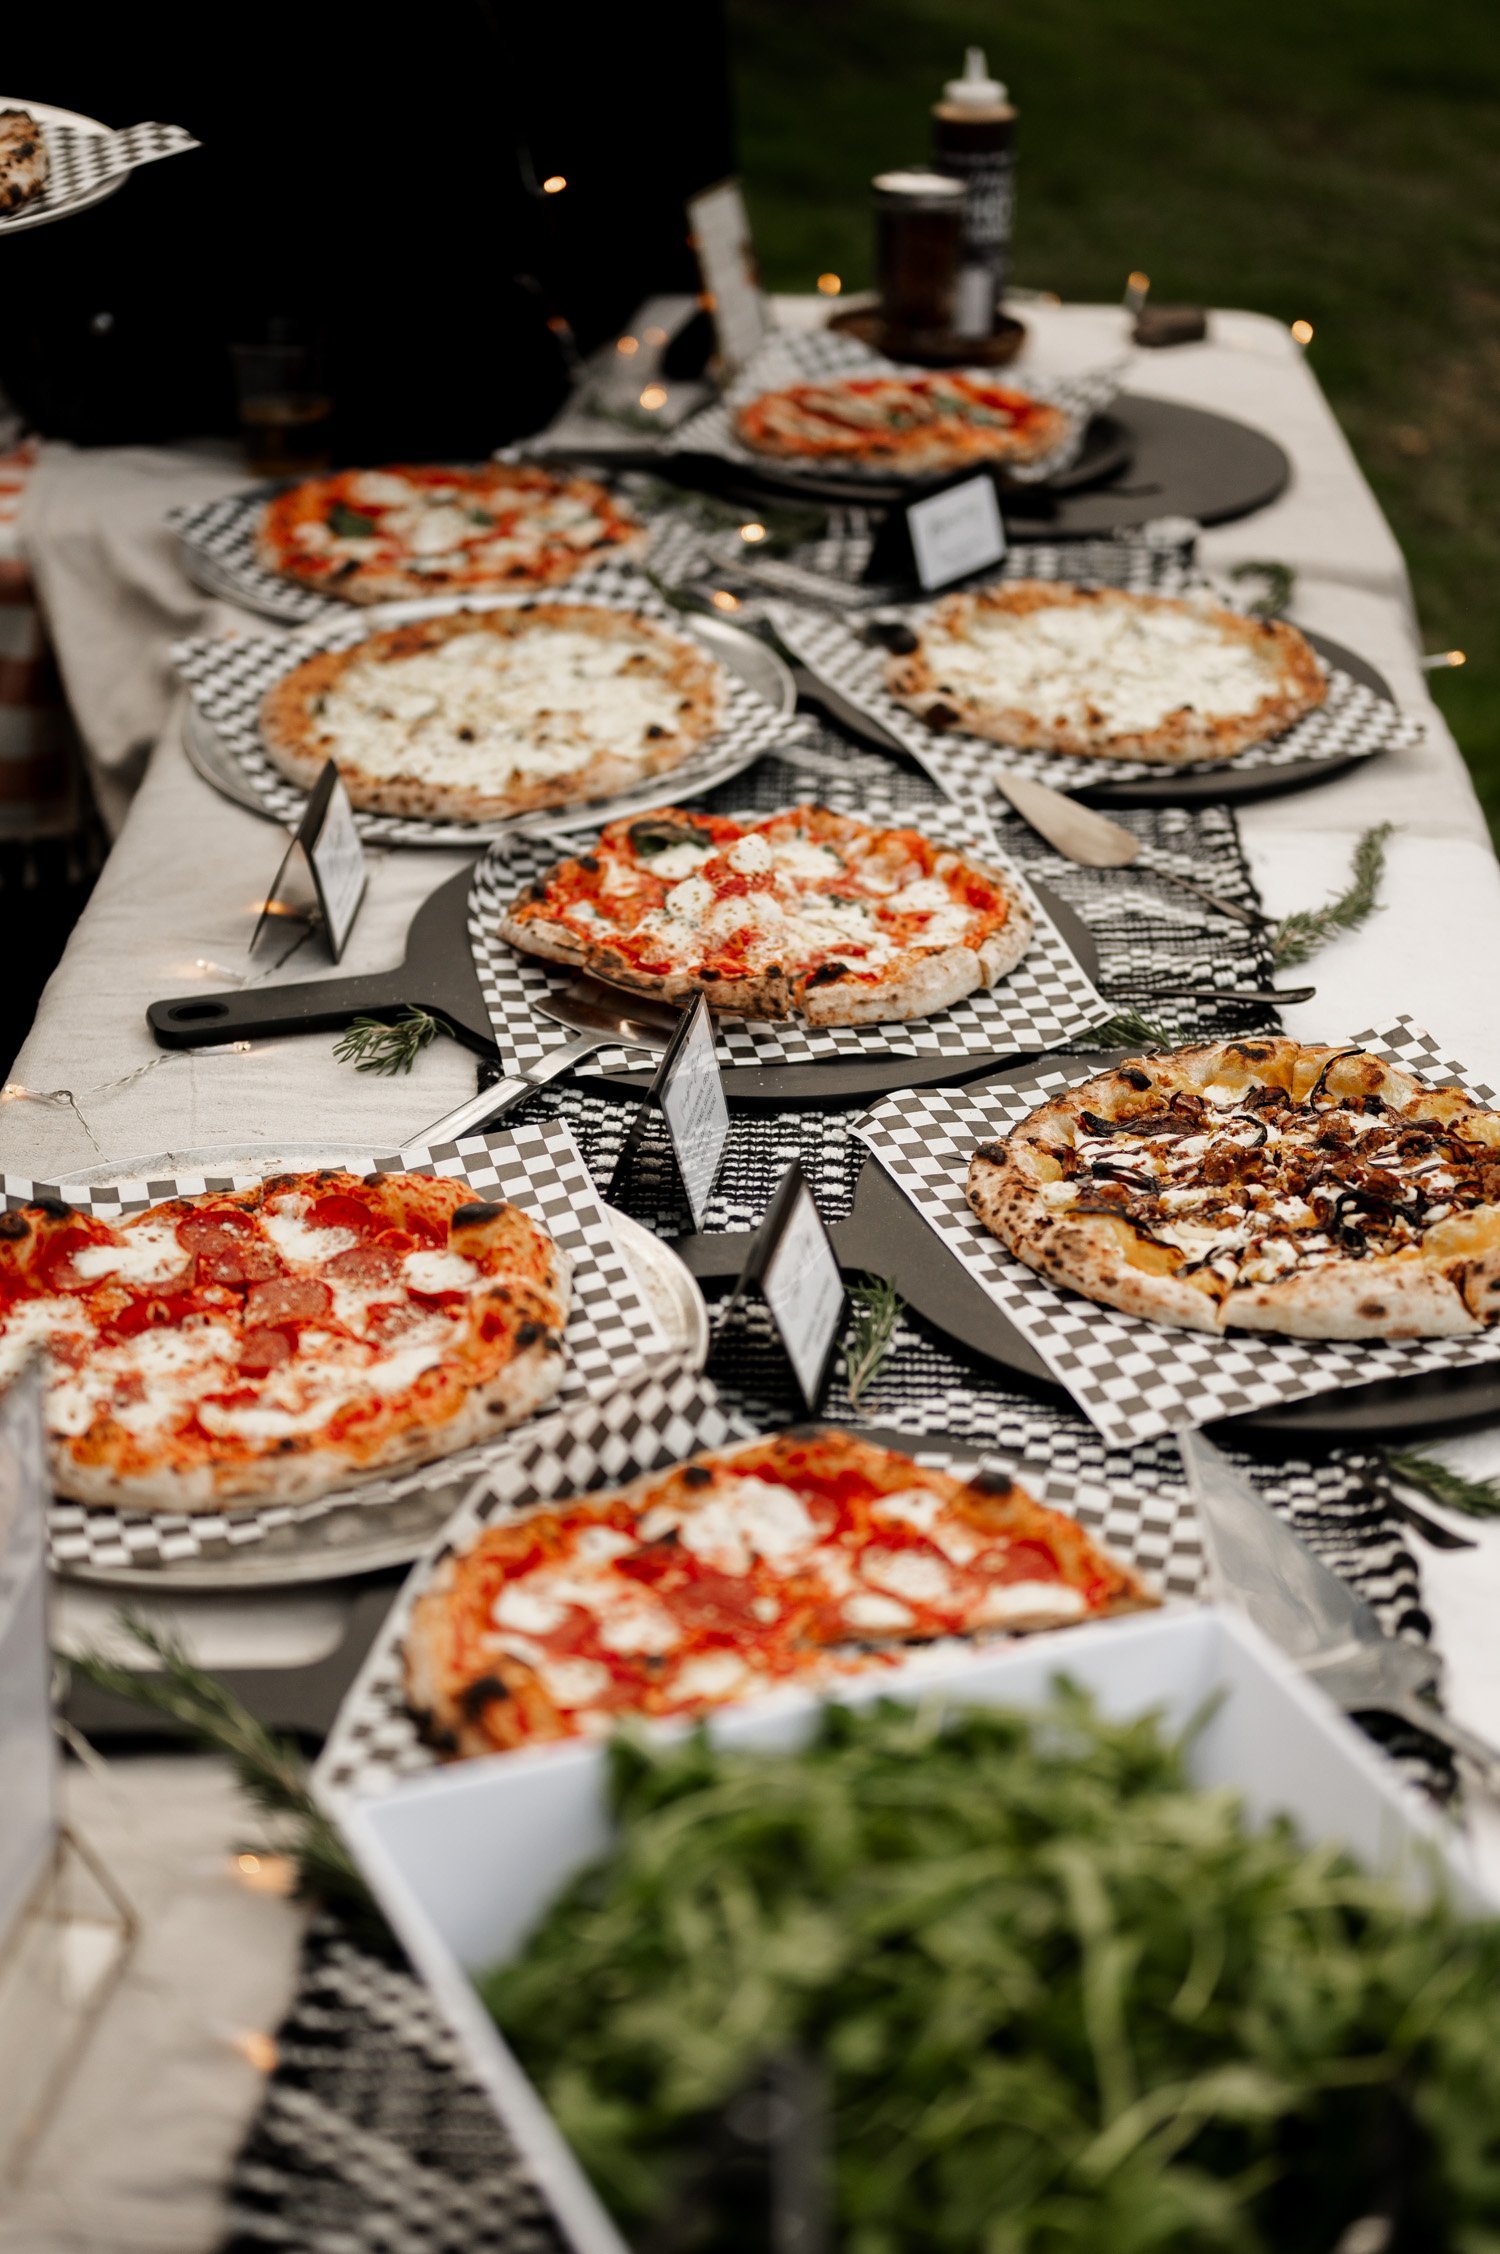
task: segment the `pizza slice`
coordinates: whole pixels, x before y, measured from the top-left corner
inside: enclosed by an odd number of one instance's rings
[[[586,970],[612,983],[678,1001],[701,991],[716,1011],[767,1020],[800,1017],[821,1026],[890,1022],[931,1015],[1004,977],[1026,953],[1035,929],[1026,903],[1008,875],[912,829],[881,826],[805,804],[749,823],[670,807],[607,825],[590,851],[567,859],[528,886],[503,914],[499,932],[517,950]]]
[[[24,109],[0,109],[0,218],[15,212],[41,195],[49,176],[49,157],[42,130],[36,119]]]
[[[1053,1628],[1154,1604],[1136,1573],[1105,1555],[1076,1523],[999,1475],[966,1482],[835,1430],[777,1436],[705,1455],[617,1490],[537,1509],[486,1529],[466,1551],[445,1557],[413,1608],[404,1643],[408,1703],[431,1742],[446,1754],[474,1754],[607,1731],[626,1714],[682,1719],[787,1684],[810,1687],[895,1661],[912,1648],[942,1639]]]
[[[168,1511],[220,1510],[251,1500],[302,1502],[383,1471],[434,1460],[507,1429],[552,1396],[563,1378],[569,1263],[543,1227],[513,1205],[476,1202],[465,1183],[426,1175],[363,1176],[332,1170],[275,1177],[247,1189],[175,1198],[114,1222],[48,1198],[0,1214],[0,1382],[8,1382],[38,1348],[48,1368],[44,1419],[57,1492],[88,1504]]]
[[[935,472],[973,462],[1021,465],[1037,462],[1063,444],[1071,423],[1064,409],[984,377],[955,372],[912,376],[878,373],[803,383],[763,393],[737,409],[733,426],[744,443],[758,453],[785,459],[913,474]]]

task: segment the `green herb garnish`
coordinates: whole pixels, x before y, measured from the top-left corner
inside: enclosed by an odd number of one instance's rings
[[[845,1377],[850,1403],[855,1406],[880,1369],[893,1346],[905,1302],[892,1284],[885,1279],[869,1274],[849,1292],[853,1318],[846,1353]]]
[[[1412,1487],[1449,1508],[1474,1516],[1500,1516],[1500,1483],[1471,1479],[1416,1451],[1386,1453],[1385,1463],[1388,1474],[1399,1483]]]
[[[337,538],[364,538],[377,536],[379,529],[377,521],[340,501],[333,504],[328,513],[329,528]]]
[[[1144,1017],[1137,1009],[1127,1007],[1119,1010],[1102,1024],[1091,1030],[1088,1038],[1090,1048],[1108,1049],[1140,1047],[1150,1050],[1166,1049],[1174,1045],[1173,1037],[1165,1029]]]
[[[1360,928],[1377,906],[1379,888],[1385,865],[1385,846],[1394,826],[1386,821],[1367,830],[1357,842],[1353,853],[1351,883],[1341,895],[1319,908],[1291,913],[1277,925],[1271,939],[1272,961],[1278,969],[1303,963],[1333,936]]]
[[[311,1794],[306,1763],[294,1741],[272,1735],[216,1678],[194,1665],[181,1643],[135,1616],[120,1615],[117,1624],[154,1658],[158,1671],[148,1674],[89,1650],[69,1657],[67,1665],[101,1691],[170,1718],[197,1742],[226,1756],[241,1788],[272,1826],[271,1837],[251,1843],[253,1850],[287,1855],[297,1869],[299,1893],[316,1897],[331,1908],[363,1938],[385,1937],[385,1926],[340,1837]]]
[[[1296,569],[1282,562],[1271,560],[1246,560],[1232,567],[1228,575],[1235,582],[1257,579],[1263,583],[1263,593],[1248,605],[1250,615],[1266,619],[1274,618],[1283,614],[1292,601],[1297,581]]]
[[[608,1755],[617,1844],[543,1916],[520,1958],[482,1980],[482,1994],[594,2181],[637,2243],[699,2249],[761,2244],[744,2225],[744,2173],[715,2180],[707,2163],[734,2125],[737,2099],[785,2059],[806,2060],[833,2214],[826,2244],[859,2254],[1323,2254],[1373,2248],[1480,2254],[1500,2242],[1500,1929],[1366,1875],[1332,1845],[1305,1849],[1286,1823],[1252,1824],[1231,1792],[1198,1790],[1155,1719],[1104,1722],[1075,1690],[1040,1717],[924,1705],[826,1709],[810,1745],[790,1753],[625,1738]]]
[[[357,1016],[335,1044],[334,1054],[338,1061],[354,1063],[357,1070],[387,1076],[410,1071],[422,1049],[444,1030],[439,1020],[425,1010],[411,1006],[392,1022],[369,1016]]]

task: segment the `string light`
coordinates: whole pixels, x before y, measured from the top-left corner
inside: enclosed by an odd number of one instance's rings
[[[742,541],[751,544],[756,544],[767,538],[767,528],[763,523],[752,521],[741,525],[739,529]]]
[[[826,272],[818,275],[816,285],[819,292],[827,296],[836,296],[841,293],[842,285],[841,278],[837,273]]]
[[[1126,309],[1133,313],[1139,313],[1143,308],[1150,289],[1150,276],[1143,271],[1135,270],[1128,275],[1124,301]]]
[[[1304,350],[1313,339],[1315,333],[1313,325],[1304,319],[1299,319],[1290,324],[1290,333],[1295,343]]]
[[[1466,662],[1466,653],[1461,649],[1451,649],[1446,651],[1425,655],[1420,661],[1422,670],[1436,670],[1462,667]]]
[[[650,384],[639,395],[639,403],[642,408],[649,411],[659,410],[666,403],[667,393],[663,386],[656,384]]]
[[[209,958],[200,957],[194,959],[191,969],[200,975],[211,977],[237,985],[244,984],[246,974],[226,967]]]
[[[253,915],[305,919],[305,910],[278,899],[268,899],[251,903],[248,912]]]
[[[562,192],[567,186],[566,177],[562,175],[552,175],[545,179],[542,185],[544,194],[552,195]]]
[[[290,1896],[295,1884],[295,1869],[289,1857],[279,1854],[262,1854],[244,1852],[233,1856],[233,1867],[238,1878],[251,1891],[285,1897]]]
[[[643,333],[644,342],[655,349],[664,346],[668,341],[668,334],[664,328],[653,326],[645,329]]]
[[[27,1098],[31,1092],[23,1084],[13,1081],[8,1081],[0,1089],[0,1101],[8,1101]]]
[[[639,340],[632,335],[624,335],[617,340],[616,349],[619,353],[627,357],[634,355],[639,348]]]
[[[739,598],[728,590],[720,589],[712,592],[710,599],[715,607],[726,612],[732,612],[741,607]]]
[[[244,2030],[230,2037],[231,2047],[261,2073],[270,2074],[278,2063],[278,2049],[274,2038],[264,2031]]]

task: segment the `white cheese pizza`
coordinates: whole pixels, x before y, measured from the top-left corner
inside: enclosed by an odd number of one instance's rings
[[[1154,1604],[1136,1574],[1102,1552],[1073,1520],[1039,1503],[1003,1473],[962,1480],[834,1429],[764,1438],[646,1476],[627,1487],[547,1506],[491,1526],[463,1553],[445,1557],[413,1608],[405,1639],[407,1701],[426,1737],[442,1753],[470,1755],[607,1731],[628,1714],[679,1719],[786,1685],[817,1686],[838,1673],[891,1664],[916,1646],[949,1636],[1040,1631]]]
[[[36,119],[24,109],[0,109],[0,217],[12,214],[38,197],[46,186],[49,175],[49,157],[43,133]]]
[[[910,624],[887,630],[886,682],[891,694],[936,730],[959,729],[1012,747],[1168,764],[1222,761],[1282,733],[1325,701],[1328,686],[1321,664],[1303,635],[1283,621],[1248,618],[1205,597],[1176,598],[1018,579],[947,597]]]
[[[351,646],[317,651],[277,680],[262,699],[260,728],[268,754],[291,779],[309,790],[331,756],[356,808],[403,816],[472,822],[603,798],[679,765],[717,731],[726,702],[722,670],[696,643],[639,614],[590,603],[542,600],[483,609],[462,609],[384,629]]]
[[[891,1022],[932,1014],[1006,975],[1027,951],[1035,926],[1024,900],[1008,876],[911,828],[882,827],[805,804],[748,823],[671,807],[609,824],[589,851],[565,860],[526,887],[501,918],[500,934],[517,949],[584,969],[609,982],[679,1001],[701,991],[716,1010],[764,1020],[801,1016],[817,1026]]]
[[[980,1220],[1025,1264],[1094,1300],[1162,1322],[1204,1331],[1253,1330],[1313,1339],[1386,1340],[1475,1335],[1500,1320],[1500,1116],[1452,1088],[1438,1088],[1366,1051],[1305,1045],[1283,1037],[1213,1043],[1131,1061],[1050,1099],[1001,1141],[974,1152],[967,1197]]]
[[[544,1229],[513,1205],[476,1203],[466,1184],[424,1175],[363,1176],[329,1170],[280,1176],[243,1190],[179,1197],[114,1222],[48,1198],[0,1214],[0,1381],[9,1382],[35,1348],[47,1361],[46,1427],[56,1491],[88,1504],[178,1512],[226,1509],[250,1500],[305,1501],[378,1472],[437,1459],[508,1428],[553,1395],[562,1378],[569,1263]]]
[[[474,467],[402,464],[379,469],[347,470],[305,479],[276,493],[265,505],[256,534],[256,552],[263,566],[315,591],[359,604],[408,597],[556,586],[603,556],[637,553],[645,544],[644,527],[597,482],[532,466],[490,463]]]

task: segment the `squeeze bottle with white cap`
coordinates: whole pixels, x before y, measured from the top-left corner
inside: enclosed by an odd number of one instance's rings
[[[987,337],[993,332],[1008,280],[1014,199],[1014,148],[1017,112],[1008,100],[1006,86],[989,75],[983,49],[969,47],[963,76],[946,84],[943,99],[933,107],[933,155],[936,169],[964,182],[966,197],[955,328],[960,336]]]

